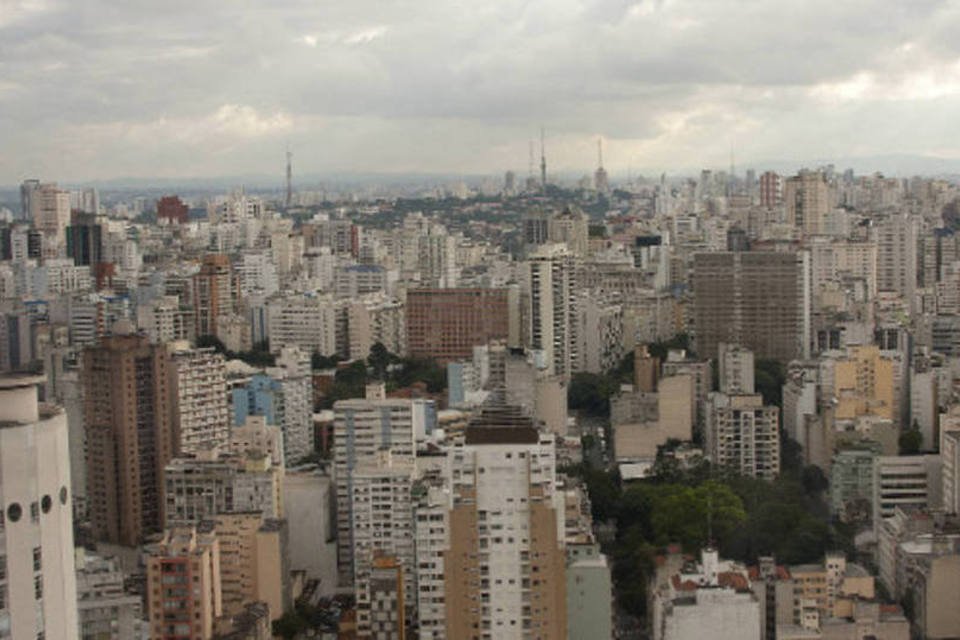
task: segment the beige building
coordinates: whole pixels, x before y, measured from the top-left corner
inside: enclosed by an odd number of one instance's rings
[[[287,560],[287,527],[285,521],[265,518],[260,512],[248,513],[222,514],[199,525],[198,530],[215,536],[219,546],[219,562],[222,615],[233,616],[241,614],[248,605],[255,602],[263,602],[268,606],[270,619],[278,619],[291,605],[290,573]]]
[[[705,436],[707,455],[715,465],[727,467],[748,476],[769,479],[776,478],[780,468],[779,407],[764,405],[760,394],[731,395],[715,392],[709,395]]]
[[[655,415],[650,415],[649,408],[644,408],[642,419],[614,425],[614,451],[618,461],[656,458],[657,448],[671,439],[684,440],[692,439],[695,414],[693,379],[688,375],[674,375],[660,379],[656,394],[641,394],[641,405],[649,405],[652,399],[655,403]]]
[[[200,533],[194,528],[169,529],[160,542],[145,549],[147,577],[146,587],[151,640],[212,640],[215,622],[222,612],[219,542],[214,534]]]
[[[784,199],[786,222],[801,229],[804,235],[819,235],[826,232],[826,219],[831,208],[830,187],[823,173],[803,170],[797,175],[786,179],[784,187]]]
[[[874,345],[860,345],[849,347],[844,354],[829,359],[832,369],[832,390],[835,401],[835,415],[837,419],[846,419],[864,415],[872,415],[892,420],[897,419],[898,404],[894,386],[896,369],[895,361]]]
[[[51,246],[65,245],[65,231],[70,222],[71,211],[69,191],[60,188],[53,182],[52,184],[42,184],[32,190],[29,202],[30,209],[29,214],[35,228],[52,240]]]

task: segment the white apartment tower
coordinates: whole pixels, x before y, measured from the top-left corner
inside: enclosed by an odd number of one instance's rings
[[[2,499],[2,518],[0,522],[0,565],[4,570],[0,580],[0,637],[19,639],[71,640],[77,638],[78,626],[68,435],[66,416],[62,408],[38,404],[37,388],[43,381],[43,377],[16,375],[0,376],[0,495]]]
[[[426,433],[427,403],[423,401],[398,399],[351,399],[339,401],[334,405],[334,461],[337,498],[337,529],[338,570],[340,584],[345,586],[353,584],[354,562],[354,535],[351,497],[354,491],[354,473],[360,466],[368,466],[387,454],[398,459],[415,459],[417,439]]]
[[[528,267],[530,347],[543,353],[544,360],[550,373],[569,378],[579,359],[577,330],[578,326],[575,257],[565,245],[549,244],[538,248],[528,259]]]
[[[374,614],[372,601],[371,580],[375,562],[378,558],[392,558],[400,564],[403,581],[403,601],[409,605],[416,604],[414,523],[412,507],[412,488],[414,473],[414,459],[394,459],[387,451],[375,461],[362,464],[353,470],[350,496],[353,538],[353,576],[357,607],[357,627],[359,637],[366,637],[370,632]]]
[[[707,453],[714,464],[729,468],[747,476],[772,480],[780,473],[779,409],[775,406],[765,406],[760,394],[741,394],[711,393],[708,400],[706,428]]]
[[[539,431],[517,408],[487,408],[448,451],[441,486],[430,489],[416,510],[418,607],[421,639],[458,638],[504,639],[541,638],[566,638],[566,605],[564,493],[557,489],[555,435]]]
[[[180,438],[180,452],[187,454],[211,447],[225,445],[230,437],[230,415],[226,377],[226,366],[224,357],[212,348],[191,349],[188,343],[177,342],[170,345],[174,369],[177,406],[174,414]]]

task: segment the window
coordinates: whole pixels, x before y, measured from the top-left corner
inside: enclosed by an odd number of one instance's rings
[[[8,507],[7,514],[8,519],[12,522],[15,523],[19,521],[22,515],[22,508],[19,503],[13,503]]]
[[[30,506],[31,518],[31,522],[39,522],[39,506],[38,502],[32,502]]]
[[[35,599],[38,600],[42,599],[43,595],[43,585],[42,576],[35,576],[34,582],[35,592]]]
[[[42,567],[42,551],[40,547],[34,547],[33,550],[33,571],[41,571]]]

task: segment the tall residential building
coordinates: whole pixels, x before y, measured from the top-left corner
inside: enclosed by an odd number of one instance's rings
[[[403,566],[394,558],[382,556],[374,559],[368,580],[370,618],[368,630],[368,637],[379,640],[404,640],[408,637],[406,632],[407,626],[405,617],[406,603],[406,596],[404,592],[405,571]]]
[[[551,217],[548,222],[548,241],[554,243],[565,244],[570,252],[579,257],[586,257],[588,252],[589,222],[588,216],[578,209],[568,207],[561,212]]]
[[[166,528],[195,525],[201,521],[224,513],[247,512],[262,513],[265,518],[283,518],[282,486],[283,469],[273,465],[270,456],[264,452],[251,452],[239,455],[220,455],[215,450],[205,452],[193,457],[179,457],[172,460],[164,470],[165,495],[164,524]]]
[[[20,187],[21,203],[21,209],[18,220],[32,220],[32,205],[31,201],[34,193],[40,186],[40,181],[36,179],[27,179],[22,182]]]
[[[230,436],[230,416],[226,378],[226,364],[223,355],[210,348],[191,349],[188,343],[172,343],[170,348],[174,374],[172,391],[176,398],[174,417],[176,430],[180,438],[180,450],[185,453],[194,453],[202,449],[226,444]]]
[[[309,353],[315,352],[328,356],[338,353],[338,317],[343,304],[339,303],[329,296],[284,296],[270,300],[267,304],[267,322],[270,347],[275,353],[285,346],[295,346]]]
[[[824,174],[820,172],[802,171],[798,175],[788,178],[785,183],[784,190],[784,198],[786,218],[787,223],[795,226],[802,230],[805,235],[819,235],[826,232],[826,218],[831,209],[830,200],[830,187]]]
[[[84,639],[111,640],[124,640],[141,637],[144,618],[142,598],[125,588],[125,575],[116,559],[99,557],[78,548],[77,555],[77,594],[80,637]]]
[[[71,640],[77,637],[78,621],[67,419],[62,408],[38,403],[38,387],[43,381],[43,377],[20,375],[0,376],[0,494],[2,498],[2,516],[0,524],[0,625],[4,637],[19,639]]]
[[[810,281],[809,254],[804,252],[716,252],[695,254],[693,272],[695,345],[697,354],[703,358],[716,358],[719,342],[739,344],[753,351],[756,357],[777,359],[786,362],[794,359],[810,357]]]
[[[376,608],[376,576],[378,560],[390,557],[396,566],[395,574],[401,577],[398,599],[411,605],[416,603],[415,587],[415,545],[412,495],[414,459],[395,459],[387,453],[376,460],[355,467],[351,476],[350,508],[352,519],[353,545],[353,578],[357,607],[357,629],[360,637],[384,637],[372,633],[374,626],[384,622]],[[405,611],[401,608],[397,611],[400,620],[414,617],[414,611]]]
[[[220,254],[208,254],[204,258],[198,273],[193,276],[192,287],[192,299],[195,311],[196,336],[217,335],[219,318],[229,316],[233,311],[235,296],[231,262],[228,256]]]
[[[54,184],[41,184],[32,190],[29,197],[30,217],[35,228],[40,231],[46,236],[53,239],[57,242],[62,242],[66,229],[70,222],[70,193]]]
[[[75,265],[80,266],[93,266],[103,261],[103,227],[97,221],[97,216],[93,214],[78,213],[73,215],[72,223],[66,228],[66,254],[68,258],[72,258]]]
[[[505,288],[490,289],[478,288],[418,288],[407,291],[406,310],[407,348],[410,356],[435,359],[443,363],[470,358],[475,346],[484,345],[494,340],[506,340],[510,339],[511,317],[515,317],[516,301],[511,289]]]
[[[751,394],[755,392],[754,371],[754,355],[750,350],[736,345],[721,343],[719,347],[718,369],[719,377],[719,387],[721,392],[729,394]]]
[[[278,619],[291,605],[290,569],[287,560],[287,526],[284,520],[269,519],[259,512],[221,514],[198,525],[198,532],[215,535],[219,548],[219,567],[222,616],[235,616],[241,614],[248,605],[257,602],[263,602],[268,606],[270,619]]]
[[[243,425],[250,416],[263,416],[268,424],[278,426],[283,433],[284,459],[292,466],[314,451],[312,432],[312,386],[308,373],[272,366],[266,372],[254,374],[245,385],[233,387],[232,398],[235,425]]]
[[[215,534],[198,532],[195,527],[168,530],[161,541],[145,549],[147,582],[146,587],[151,640],[212,640],[215,619],[222,614],[222,602],[220,564],[220,545]]]
[[[783,178],[778,174],[771,171],[766,171],[759,177],[760,197],[760,206],[768,208],[773,208],[783,203]]]
[[[93,535],[97,540],[136,547],[147,535],[160,531],[162,522],[163,468],[178,452],[179,440],[173,410],[172,364],[166,347],[149,344],[147,337],[134,335],[114,335],[85,350],[82,355],[81,378],[83,385],[84,423],[86,439],[87,498]]]
[[[373,463],[386,452],[399,459],[414,459],[417,448],[417,441],[425,436],[429,423],[435,419],[433,405],[431,401],[411,400],[354,399],[338,401],[334,406],[335,421],[334,466],[337,501],[337,540],[339,580],[341,585],[349,585],[353,583],[355,545],[353,524],[352,499],[355,471],[362,465]]]
[[[906,304],[908,309],[912,308],[918,280],[918,248],[921,222],[919,218],[906,213],[889,215],[875,222],[873,229],[877,246],[877,290],[881,292],[890,292],[899,294]]]
[[[723,393],[711,393],[708,401],[706,433],[707,454],[714,464],[732,469],[744,475],[771,480],[780,473],[779,407],[765,406],[759,394],[730,395]]]
[[[416,511],[417,535],[418,606],[421,638],[479,638],[484,639],[567,638],[564,494],[557,489],[555,435],[538,432],[532,421],[515,408],[488,408],[468,426],[465,433],[449,450],[443,473],[443,490],[430,490]]]
[[[551,373],[569,378],[579,360],[577,328],[578,314],[575,257],[564,245],[551,244],[540,247],[528,258],[528,288],[529,306],[526,310],[529,326],[529,345],[533,350],[541,351],[548,369]]]

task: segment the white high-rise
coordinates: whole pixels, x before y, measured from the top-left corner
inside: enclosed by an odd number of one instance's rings
[[[529,344],[532,349],[542,352],[545,363],[550,373],[569,378],[579,359],[577,329],[576,273],[574,256],[565,245],[550,244],[541,246],[528,260],[529,330]]]
[[[36,376],[10,375],[0,377],[0,492],[3,516],[0,520],[0,567],[0,638],[60,640],[77,639],[78,625],[68,435],[66,416],[62,408],[38,404],[37,387],[44,379]]]
[[[351,496],[353,492],[354,475],[359,466],[372,464],[387,452],[397,459],[414,459],[418,440],[424,436],[433,411],[432,401],[395,399],[353,399],[339,401],[334,405],[335,419],[334,426],[335,438],[334,453],[337,500],[338,552],[338,565],[341,585],[352,584],[354,565],[354,533]]]

